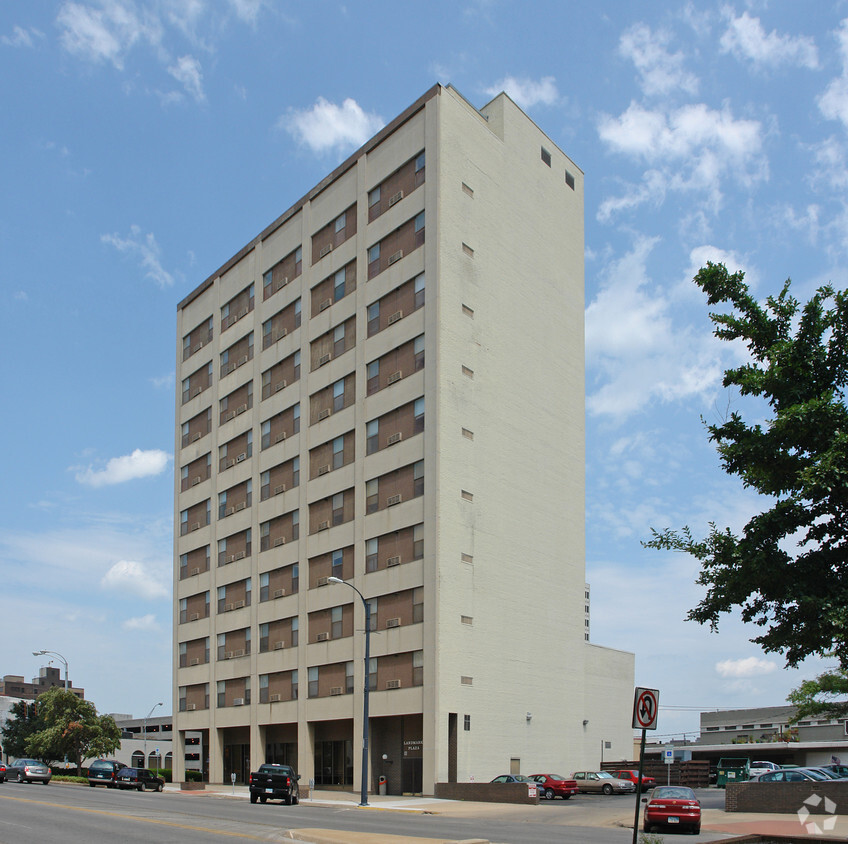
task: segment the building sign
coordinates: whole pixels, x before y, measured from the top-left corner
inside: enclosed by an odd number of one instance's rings
[[[404,757],[422,757],[423,739],[415,739],[413,740],[404,740],[403,745],[403,753]]]

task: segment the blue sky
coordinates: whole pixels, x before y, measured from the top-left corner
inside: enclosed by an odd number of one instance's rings
[[[586,173],[587,577],[592,586],[592,638],[596,643],[636,651],[636,684],[660,689],[659,736],[697,731],[699,708],[776,705],[818,662],[790,672],[747,640],[756,633],[729,616],[717,636],[683,619],[700,595],[693,561],[640,548],[651,527],[690,525],[700,536],[710,520],[737,528],[763,504],[722,473],[699,418],[718,419],[731,407],[762,413],[721,388],[721,374],[741,353],[713,339],[705,303],[690,278],[709,259],[743,270],[758,297],[777,291],[788,276],[802,299],[826,281],[845,288],[848,235],[848,2],[520,2],[513,0],[342,3],[257,0],[81,0],[69,2],[6,0],[0,7],[0,275],[3,312],[2,425],[6,443],[0,515],[1,636],[0,674],[38,675],[41,647],[61,652],[99,710],[143,715],[159,700],[171,707],[171,587],[176,303],[359,145],[436,82],[451,83],[478,107],[505,89]]]

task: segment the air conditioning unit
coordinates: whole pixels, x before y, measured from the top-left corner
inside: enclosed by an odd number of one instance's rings
[[[238,455],[236,459],[236,462],[241,462],[245,460],[247,455],[243,452]]]
[[[328,308],[332,305],[332,301],[329,297],[320,302],[319,307],[319,311],[322,311]]]
[[[327,464],[320,466],[317,471],[317,475],[322,475],[330,472],[330,468],[332,468]]]
[[[400,190],[391,197],[388,202],[388,206],[391,207],[402,199],[404,195],[402,190]]]
[[[328,577],[319,577],[316,582],[316,586],[320,587],[328,584]]]
[[[235,698],[233,701],[233,705],[236,706],[240,706],[244,705],[244,698]]]
[[[242,608],[246,605],[244,600],[240,600],[235,602],[234,601],[233,608],[235,609]]]
[[[224,516],[228,516],[233,514],[235,511],[234,505],[230,507],[226,508],[224,512]]]
[[[188,665],[190,666],[194,666],[200,664],[200,659],[198,658],[193,658],[189,660]]]
[[[224,611],[226,612],[231,611],[235,608],[233,603],[226,603],[224,607]],[[230,658],[229,656],[226,658]]]
[[[201,484],[202,478],[199,476],[192,479],[192,486],[198,485],[200,482]]]
[[[200,567],[196,567],[191,570],[190,575],[191,576],[199,575],[200,571]]]
[[[329,520],[326,520],[319,523],[317,529],[319,531],[329,529],[330,525],[330,524]]]
[[[329,640],[329,633],[327,632],[320,632],[322,633],[318,633],[316,639],[318,642],[327,641]]]
[[[191,531],[195,531],[199,529],[201,527],[201,523],[193,523],[190,528]]]
[[[232,656],[233,658],[237,658],[241,657],[245,655],[245,652],[242,648],[241,650],[237,650],[232,652]]]
[[[388,260],[388,265],[391,265],[396,262],[403,258],[403,250],[399,250],[391,255]]]
[[[402,378],[402,371],[397,371],[388,376],[387,384],[390,385],[398,381]]]
[[[236,505],[236,511],[240,511],[246,508],[246,502],[243,501]]]
[[[278,290],[283,286],[285,286],[288,282],[289,281],[288,277],[282,277],[276,284],[276,290]]]
[[[274,386],[274,392],[277,392],[283,389],[287,386],[287,380],[283,379]]]
[[[276,589],[273,593],[273,598],[278,598],[282,597],[286,595],[285,589],[279,588],[281,589]]]
[[[233,459],[228,459],[230,460],[225,460],[224,462],[223,469],[227,469],[235,465],[235,460]]]
[[[196,396],[202,392],[203,388],[202,386],[198,386],[193,389],[192,393],[192,397]]]
[[[392,680],[387,680],[385,687],[387,689],[396,689],[401,688],[401,680],[397,679]]]
[[[393,506],[402,502],[402,494],[397,494],[392,496],[388,497],[386,502],[387,506]]]
[[[399,320],[403,317],[403,310],[398,310],[389,316],[387,320],[387,325],[390,325]]]
[[[189,711],[193,711],[197,708],[195,703],[189,703],[187,704],[186,705],[186,710]]]
[[[401,557],[398,555],[387,558],[387,566],[392,567],[401,564]]]
[[[281,695],[279,694],[271,694],[269,698],[270,702],[279,702],[281,699]]]
[[[224,657],[224,658],[228,660],[233,658],[234,655],[232,651],[228,651],[230,652],[225,652]]]
[[[276,547],[280,546],[284,544],[285,544],[285,537],[277,537],[274,541],[273,545]]]
[[[225,558],[225,563],[227,564],[231,563],[235,561],[235,555],[230,555]]]
[[[246,403],[241,405],[237,408],[235,412],[237,415],[247,411],[248,407]]]
[[[223,422],[226,422],[234,418],[236,414],[234,410],[229,412],[225,413],[223,417]]]
[[[197,432],[192,436],[192,441],[196,441],[197,440],[203,436],[203,432]]]
[[[331,355],[328,353],[319,357],[318,362],[318,366],[323,366],[331,360]]]
[[[332,243],[328,243],[319,250],[319,258],[322,258],[328,254],[332,251],[333,247]]]
[[[334,696],[337,695],[342,695],[343,693],[343,688],[341,687],[332,687],[329,693]]]
[[[391,445],[401,441],[402,439],[402,432],[397,432],[387,437],[387,445]]]
[[[189,621],[192,621],[197,620],[201,617],[199,613],[192,613],[189,617]]]
[[[386,620],[386,628],[390,628],[399,627],[401,623],[400,618],[391,618]]]
[[[238,560],[243,559],[245,555],[245,551],[239,551],[233,555],[233,560]]]
[[[325,408],[319,412],[318,416],[318,420],[320,421],[330,416],[331,412],[330,408]]]
[[[248,310],[247,306],[237,313],[236,319],[240,319],[247,315],[248,311]]]
[[[276,641],[273,646],[275,650],[286,648],[285,647],[285,642],[283,641]]]
[[[280,484],[275,487],[274,493],[275,495],[280,494],[286,491],[286,485],[284,484]]]
[[[202,349],[204,344],[203,341],[199,341],[192,349],[192,353],[195,353]]]
[[[276,444],[286,439],[287,435],[284,431],[276,435],[275,440]]]

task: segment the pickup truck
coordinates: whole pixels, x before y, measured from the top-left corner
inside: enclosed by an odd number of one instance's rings
[[[265,803],[270,799],[281,799],[286,805],[299,804],[299,791],[298,782],[300,778],[290,766],[276,763],[267,763],[261,765],[256,772],[251,772],[249,778],[249,786],[250,802],[254,804],[258,801]]]

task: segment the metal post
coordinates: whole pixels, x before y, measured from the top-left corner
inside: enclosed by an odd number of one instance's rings
[[[370,606],[358,588],[349,582],[330,575],[328,582],[347,585],[357,593],[362,601],[365,612],[365,646],[364,669],[363,721],[362,736],[361,792],[360,802],[359,806],[368,807],[368,769],[369,721],[370,664]]]
[[[637,839],[639,824],[639,818],[641,799],[641,789],[646,736],[646,729],[643,729],[641,738],[637,785],[636,790],[636,802],[632,842],[632,844],[637,844]]]

